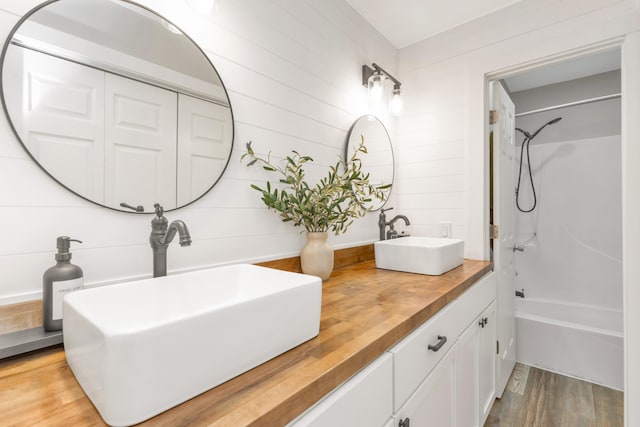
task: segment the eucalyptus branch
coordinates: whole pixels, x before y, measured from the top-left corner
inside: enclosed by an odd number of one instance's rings
[[[367,211],[366,206],[374,199],[384,201],[392,185],[375,186],[369,182],[369,174],[363,171],[359,154],[368,154],[362,136],[361,142],[347,162],[341,159],[334,165],[329,167],[327,175],[314,185],[309,185],[305,179],[305,164],[314,160],[310,157],[302,155],[295,150],[278,164],[272,162],[269,155],[266,159],[257,155],[251,147],[251,142],[246,144],[246,151],[240,160],[249,159],[247,166],[260,164],[264,170],[280,176],[274,185],[268,180],[264,188],[253,184],[250,187],[262,194],[261,200],[268,208],[277,211],[283,222],[291,222],[297,226],[303,226],[307,231],[318,232],[332,231],[337,235],[346,231],[355,218],[363,217]]]

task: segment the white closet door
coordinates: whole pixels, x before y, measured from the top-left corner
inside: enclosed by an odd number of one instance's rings
[[[6,100],[13,123],[22,140],[34,158],[55,178],[73,191],[102,204],[104,197],[103,161],[104,145],[104,89],[103,72],[21,47],[9,45],[5,62],[13,64],[10,69],[17,71],[5,74]]]
[[[230,109],[222,106],[185,95],[179,93],[178,124],[178,205],[186,204],[205,193],[221,175],[225,166],[231,149],[232,137],[232,121]]]
[[[158,202],[166,209],[176,208],[176,132],[177,98],[176,93],[129,79],[106,73],[105,80],[106,84],[105,169],[105,197],[107,205],[116,206],[123,202],[133,205],[143,205],[147,211],[152,209],[154,203]]]

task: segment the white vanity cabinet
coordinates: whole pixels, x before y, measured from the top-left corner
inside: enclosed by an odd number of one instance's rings
[[[482,425],[492,405],[495,394],[495,303],[496,282],[494,273],[490,273],[480,280],[459,298],[452,302],[435,316],[395,346],[389,350],[394,356],[395,425],[399,427],[448,426],[469,427]],[[437,349],[443,335],[447,338],[446,343]],[[427,361],[437,359],[437,363],[433,365]]]
[[[458,298],[447,305],[427,321],[373,362],[291,423],[291,427],[311,426],[316,427],[362,426],[401,427],[457,426],[462,427],[482,426],[495,398],[495,351],[496,341],[495,308],[496,282],[494,273],[489,273],[481,279]]]

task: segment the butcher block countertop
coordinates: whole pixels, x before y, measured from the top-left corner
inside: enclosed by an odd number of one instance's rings
[[[430,276],[375,269],[372,244],[336,252],[336,267],[330,279],[323,283],[321,324],[318,336],[265,363],[141,424],[152,426],[280,426],[286,424],[375,359],[457,297],[493,268],[490,262],[465,260],[463,265],[440,276]],[[80,387],[67,364],[63,347],[59,346],[0,361],[0,425],[92,426],[105,424]],[[295,271],[299,269],[299,260],[292,259],[268,262],[260,265]]]

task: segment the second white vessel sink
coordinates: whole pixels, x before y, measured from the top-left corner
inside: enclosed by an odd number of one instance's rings
[[[322,282],[318,277],[282,271],[246,264],[241,264],[78,291],[67,295],[64,300],[64,343],[67,361],[78,381],[107,424],[118,426],[136,424],[189,399],[246,371],[316,336],[319,331]]]
[[[377,268],[429,275],[440,275],[462,264],[464,259],[464,241],[459,239],[439,238],[409,236],[400,238],[374,242],[375,260]]]

